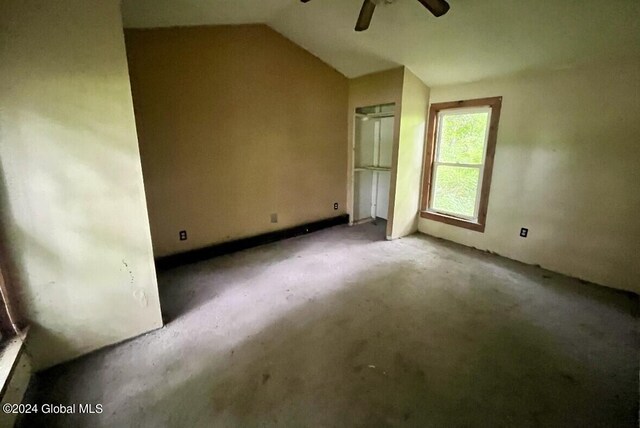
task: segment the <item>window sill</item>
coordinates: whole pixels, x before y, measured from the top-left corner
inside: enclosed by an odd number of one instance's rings
[[[471,221],[464,220],[459,218],[438,213],[427,211],[422,211],[420,214],[421,217],[430,220],[436,221],[455,226],[471,230],[482,233],[484,233],[485,225],[482,223]]]
[[[10,338],[5,339],[0,346],[0,400],[3,398],[7,388],[24,348],[24,343],[29,329],[27,329],[20,334]]]
[[[3,397],[7,387],[23,349],[23,343],[21,339],[16,337],[4,342],[0,351],[0,399]]]

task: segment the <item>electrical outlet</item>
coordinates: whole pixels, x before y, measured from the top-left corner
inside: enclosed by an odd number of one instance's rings
[[[528,235],[528,228],[521,228],[520,233],[520,237],[526,238]]]
[[[334,210],[338,210],[339,206],[338,202],[335,202],[333,206],[334,208]]]
[[[187,231],[185,230],[183,230],[179,232],[179,237],[180,241],[184,241],[187,240]]]
[[[278,223],[278,214],[276,213],[272,213],[270,217],[271,223]]]

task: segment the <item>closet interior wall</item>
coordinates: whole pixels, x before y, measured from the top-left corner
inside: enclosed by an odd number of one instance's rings
[[[395,104],[356,108],[355,128],[354,167],[353,173],[354,193],[353,222],[358,223],[375,220],[377,218],[388,219],[391,166],[395,116],[394,118]]]

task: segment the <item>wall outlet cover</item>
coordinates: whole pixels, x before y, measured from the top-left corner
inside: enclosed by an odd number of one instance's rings
[[[528,235],[528,228],[521,228],[520,233],[520,237],[526,238]]]
[[[270,219],[271,223],[277,223],[278,221],[278,215],[277,213],[273,213],[270,215]]]
[[[338,210],[339,206],[338,202],[335,202],[333,208],[334,206],[334,210]]]
[[[182,242],[183,241],[187,240],[187,231],[185,230],[183,230],[179,232],[179,238]]]

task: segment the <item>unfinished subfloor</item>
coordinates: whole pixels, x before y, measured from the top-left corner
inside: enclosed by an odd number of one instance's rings
[[[448,427],[636,427],[638,414],[638,296],[597,286],[419,234],[392,242],[382,240],[384,223],[352,227],[342,226],[159,273],[160,290],[167,323],[163,329],[41,373],[29,389],[28,401],[42,403],[102,403],[105,412],[98,415],[33,415],[22,420],[22,427],[382,427],[389,426]]]

